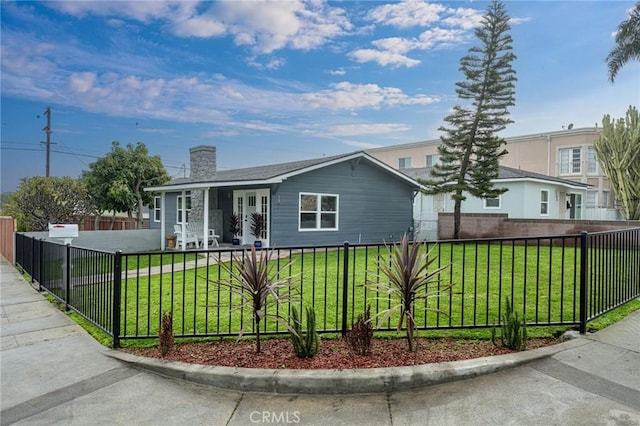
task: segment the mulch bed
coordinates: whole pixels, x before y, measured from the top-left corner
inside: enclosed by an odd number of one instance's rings
[[[430,339],[418,339],[418,352],[409,352],[405,339],[386,339],[376,338],[372,340],[371,354],[363,356],[356,355],[345,341],[341,339],[321,340],[320,351],[313,358],[300,358],[295,355],[290,340],[282,338],[262,340],[261,345],[261,353],[256,353],[255,341],[250,340],[176,344],[168,355],[162,356],[157,347],[147,348],[125,348],[121,351],[140,356],[205,365],[274,369],[349,369],[406,366],[461,360],[511,353],[515,351],[499,346],[494,346],[491,341],[448,338]],[[528,340],[527,350],[557,344],[557,338],[541,338]]]

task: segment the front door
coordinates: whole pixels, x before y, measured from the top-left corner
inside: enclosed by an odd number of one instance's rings
[[[582,219],[582,194],[576,194],[572,193],[570,196],[570,219]]]
[[[259,239],[262,243],[263,247],[269,247],[270,223],[270,202],[269,189],[259,189],[255,190],[237,190],[233,192],[234,204],[234,211],[242,221],[242,229],[239,237],[242,245],[250,245]],[[265,227],[258,239],[252,232],[252,213],[259,213],[263,216]]]

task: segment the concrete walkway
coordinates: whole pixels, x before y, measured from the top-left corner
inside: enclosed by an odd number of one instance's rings
[[[407,425],[422,424],[445,425],[640,425],[640,311],[601,332],[569,342],[524,364],[517,363],[519,354],[480,360],[475,367],[462,363],[451,363],[419,369],[422,375],[429,376],[429,368],[439,370],[440,383],[411,389],[391,388],[385,392],[369,394],[341,394],[357,381],[344,372],[334,370],[326,380],[333,380],[337,393],[324,395],[259,393],[242,390],[226,390],[146,371],[133,360],[136,367],[108,356],[112,351],[100,345],[27,283],[10,264],[0,259],[0,300],[1,316],[0,339],[0,424],[38,424],[92,425],[96,424],[203,425],[297,424],[306,425]],[[239,372],[248,388],[265,372]],[[182,366],[165,363],[163,373],[185,377]],[[204,382],[225,384],[203,370]],[[388,371],[370,371],[371,377],[392,373]],[[497,366],[488,370],[477,367],[488,364]],[[314,373],[303,379],[311,383]]]

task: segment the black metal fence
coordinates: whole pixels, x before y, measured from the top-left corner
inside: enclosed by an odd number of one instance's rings
[[[426,290],[434,296],[415,304],[413,313],[419,329],[443,329],[489,327],[500,323],[507,296],[529,325],[576,325],[585,333],[588,321],[640,296],[640,232],[640,228],[611,232],[531,238],[516,238],[429,242],[423,244],[433,262],[433,268],[446,267]],[[244,261],[245,251],[232,249],[184,252],[111,253],[63,245],[16,234],[16,263],[40,286],[113,337],[115,347],[124,339],[158,337],[163,312],[172,313],[175,337],[228,336],[254,332],[250,310],[226,284],[229,279],[228,269]],[[300,306],[311,306],[316,312],[318,332],[345,333],[357,317],[370,306],[373,315],[381,317],[398,302],[390,296],[381,296],[371,287],[388,283],[379,266],[389,264],[389,248],[384,245],[345,245],[335,246],[274,248],[273,268],[279,278],[289,278],[298,295],[294,303]],[[289,332],[275,317],[288,318],[291,304],[273,304],[266,309],[267,319],[261,323],[261,334],[276,334]],[[396,330],[399,317],[396,313],[377,325],[382,330]]]

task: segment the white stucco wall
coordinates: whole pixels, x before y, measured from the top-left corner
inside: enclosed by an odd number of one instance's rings
[[[118,250],[125,252],[130,252],[156,250],[160,248],[160,229],[142,229],[144,230],[94,231],[80,231],[78,238],[73,239],[72,244],[73,246],[114,252]],[[48,232],[26,232],[25,235],[37,238],[43,238],[52,241],[62,243],[61,239],[48,239]]]
[[[585,218],[585,212],[584,203],[586,199],[586,190],[571,189],[548,182],[518,181],[516,182],[503,182],[499,186],[509,189],[506,193],[502,194],[499,208],[485,208],[483,200],[467,194],[467,198],[462,204],[461,213],[485,213],[508,214],[509,218],[558,219],[564,219],[570,217],[566,207],[567,193],[582,193],[583,203],[581,220]],[[414,218],[416,222],[424,220],[438,209],[434,202],[434,196],[418,194],[414,206]],[[548,190],[549,194],[548,201],[548,215],[541,215],[541,190]],[[440,211],[452,213],[454,209],[454,201],[447,195],[444,199],[443,207]]]

